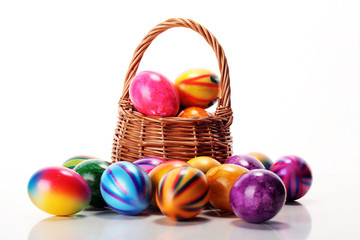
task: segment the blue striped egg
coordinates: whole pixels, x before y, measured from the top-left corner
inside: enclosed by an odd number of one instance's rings
[[[150,179],[144,170],[132,163],[123,161],[114,163],[107,168],[101,176],[100,187],[101,193],[105,201],[111,209],[122,214],[131,215],[135,215],[144,211],[150,203],[151,199],[152,188]]]

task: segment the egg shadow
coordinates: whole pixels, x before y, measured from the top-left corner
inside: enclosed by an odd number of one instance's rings
[[[288,201],[284,204],[290,206],[302,206],[302,204],[300,202],[296,201]]]
[[[231,222],[231,224],[237,227],[242,228],[254,230],[267,231],[272,230],[270,231],[277,230],[281,230],[290,228],[290,225],[286,223],[277,221],[273,221],[273,220],[261,223],[251,223],[244,221],[246,220],[239,219]]]
[[[213,209],[204,210],[202,213],[202,214],[210,217],[223,218],[237,218],[237,216],[233,213],[228,212],[217,209],[211,208]]]
[[[80,220],[86,218],[86,215],[80,214],[73,214],[75,215],[58,216],[52,216],[45,219],[43,220],[48,222],[65,221],[69,221]]]
[[[176,221],[167,217],[165,217],[158,219],[154,221],[155,223],[164,226],[191,226],[195,225],[204,224],[210,221],[210,219],[198,216],[193,218],[192,219],[180,221]]]
[[[90,206],[86,208],[82,211],[89,212],[100,212],[109,211],[113,211],[107,207],[102,207],[104,208],[98,207],[96,207]]]
[[[160,209],[154,207],[150,207],[148,208],[143,212],[150,215],[163,215],[163,214],[160,210]]]
[[[135,215],[126,215],[119,213],[118,213],[114,211],[110,210],[108,211],[103,211],[95,213],[94,216],[106,219],[112,220],[116,219],[114,220],[140,220],[148,217],[151,215],[147,212],[143,212],[139,214]]]

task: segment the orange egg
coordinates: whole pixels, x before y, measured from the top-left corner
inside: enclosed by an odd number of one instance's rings
[[[186,108],[178,114],[178,117],[186,118],[197,117],[203,117],[210,116],[208,112],[203,109],[199,107],[189,107],[187,108]]]
[[[151,205],[155,207],[157,206],[156,204],[155,195],[157,187],[162,177],[171,170],[176,168],[179,167],[185,166],[189,166],[186,162],[177,160],[170,160],[172,161],[167,161],[158,165],[149,172],[149,176],[151,180],[152,184],[152,200]]]
[[[250,171],[245,168],[238,165],[230,164],[223,164],[212,168],[208,171],[206,175],[208,182],[210,186],[210,197],[209,202],[215,207],[221,210],[229,212],[233,212],[230,205],[229,199],[230,191],[233,185],[238,178],[243,174]]]

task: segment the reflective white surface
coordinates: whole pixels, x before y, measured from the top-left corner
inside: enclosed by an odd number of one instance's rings
[[[19,188],[11,188],[11,184],[5,184],[1,186],[2,192],[12,191],[13,195],[3,195],[1,201],[1,213],[0,218],[1,224],[0,239],[27,239],[31,240],[52,239],[163,239],[232,239],[337,239],[358,239],[360,231],[358,225],[359,206],[358,201],[360,194],[358,176],[334,175],[325,175],[319,176],[315,175],[314,183],[308,194],[297,202],[287,203],[276,217],[265,223],[257,224],[248,223],[233,215],[210,209],[204,211],[194,219],[186,222],[174,222],[160,213],[149,210],[138,216],[125,216],[109,210],[101,210],[89,208],[73,216],[65,217],[50,216],[36,208],[30,201],[26,193],[26,178],[16,183]]]
[[[148,211],[139,216],[124,216],[111,211],[94,211],[91,209],[75,216],[71,217],[49,217],[41,220],[35,224],[29,233],[28,240],[49,239],[146,239],[178,239],[238,239],[246,237],[248,239],[304,239],[310,234],[312,225],[311,215],[304,205],[297,203],[292,205],[286,205],[278,216],[272,220],[264,224],[253,224],[247,223],[233,215],[218,212],[214,210],[205,211],[193,220],[184,222],[175,222],[167,218],[160,213],[156,213]]]

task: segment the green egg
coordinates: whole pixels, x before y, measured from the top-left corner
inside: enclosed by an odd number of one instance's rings
[[[110,166],[110,163],[105,161],[99,160],[88,160],[82,162],[75,167],[74,170],[76,172],[82,176],[88,184],[91,190],[91,200],[89,205],[95,207],[101,208],[107,206],[107,205],[102,196],[100,190],[100,182],[102,174],[107,167]]]

